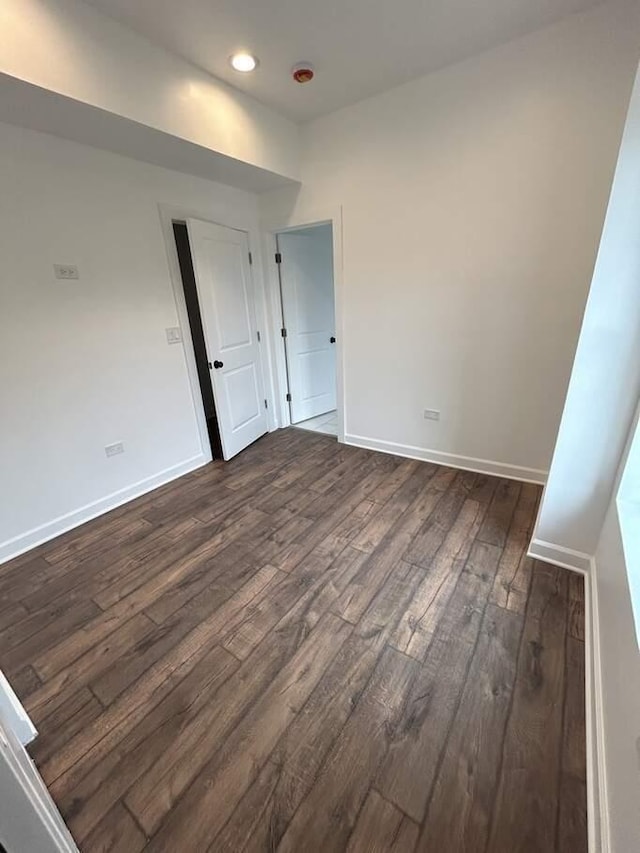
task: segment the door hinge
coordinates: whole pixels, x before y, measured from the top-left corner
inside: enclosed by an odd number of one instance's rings
[[[281,331],[281,336],[284,338],[288,337],[287,336],[287,332],[286,328],[282,328]]]
[[[286,396],[286,400],[287,402],[291,402],[292,400],[291,394],[289,393],[287,393]]]
[[[249,250],[248,255],[249,264],[252,265],[253,261],[252,256],[252,252],[250,251]]]
[[[261,340],[261,334],[259,330],[256,331],[257,341],[260,342]]]
[[[264,401],[265,410],[266,409],[268,409],[268,402],[266,398]]]
[[[282,256],[280,252],[277,252],[275,255],[275,260],[276,264],[281,264],[282,262]]]

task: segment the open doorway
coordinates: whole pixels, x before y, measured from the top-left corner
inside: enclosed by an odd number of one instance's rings
[[[336,332],[332,225],[328,223],[284,231],[276,234],[282,321],[282,334],[285,352],[288,389],[287,398],[292,426],[338,436],[336,372]]]

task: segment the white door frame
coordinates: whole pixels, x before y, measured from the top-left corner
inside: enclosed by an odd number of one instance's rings
[[[280,223],[270,223],[265,234],[266,268],[266,280],[272,326],[270,337],[274,344],[273,350],[274,380],[279,424],[282,428],[291,425],[290,409],[286,399],[288,387],[284,341],[280,333],[282,325],[282,313],[279,272],[275,259],[277,248],[277,234],[288,231],[325,224],[332,224],[336,337],[336,390],[338,433],[338,441],[343,443],[346,429],[343,355],[344,351],[343,330],[343,255],[342,210],[340,206],[310,211],[304,214],[294,214]]]
[[[279,427],[275,403],[276,395],[273,378],[273,368],[271,356],[271,324],[268,320],[267,302],[260,254],[256,248],[259,244],[259,231],[244,219],[231,216],[213,217],[210,212],[159,202],[158,207],[177,315],[177,321],[182,333],[182,346],[202,452],[207,461],[211,461],[212,456],[203,402],[201,393],[182,280],[173,230],[173,220],[185,221],[191,217],[246,233],[253,262],[251,272],[254,292],[257,327],[263,334],[264,345],[262,349],[261,366],[265,394],[268,401],[267,424],[270,432]]]
[[[0,670],[0,840],[9,851],[32,851],[36,853],[78,853],[78,849],[33,761],[23,747],[37,736],[36,729],[8,681]]]
[[[28,851],[32,853],[79,853],[76,844],[42,781],[38,777],[37,771],[26,752],[19,756],[20,747],[0,720],[0,841],[4,843],[8,851]]]

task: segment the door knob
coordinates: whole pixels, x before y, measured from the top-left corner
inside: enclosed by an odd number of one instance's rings
[[[224,366],[222,361],[216,360],[214,360],[213,365],[214,368],[217,369],[221,368]]]
[[[336,338],[333,336],[331,336],[330,339],[330,343],[334,343],[336,342]]]

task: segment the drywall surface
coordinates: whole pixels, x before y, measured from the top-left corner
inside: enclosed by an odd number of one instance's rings
[[[549,478],[536,527],[536,538],[593,555],[640,392],[640,242],[638,226],[640,222],[640,83],[638,79],[633,91],[603,232]]]
[[[103,508],[111,501],[206,461],[208,448],[202,447],[182,343],[168,346],[165,329],[179,325],[158,204],[167,204],[221,223],[248,230],[257,245],[257,201],[254,195],[138,162],[32,131],[0,124],[0,258],[0,464],[2,491],[0,518],[0,560]],[[65,281],[54,278],[54,263],[78,266],[79,280]],[[104,446],[123,441],[125,453],[107,459]]]
[[[378,446],[419,455],[427,448],[444,454],[442,461],[488,460],[504,464],[503,472],[542,479],[549,467],[599,239],[638,54],[638,21],[635,6],[604,6],[311,123],[304,127],[302,189],[273,191],[260,198],[265,227],[302,223],[326,210],[343,206],[343,340],[347,435],[373,439]],[[423,419],[425,408],[441,410],[440,422]]]
[[[592,583],[596,585],[599,619],[595,639],[599,644],[601,663],[601,677],[600,692],[603,728],[600,734],[604,746],[611,853],[625,853],[640,849],[640,694],[640,652],[638,648],[632,613],[626,569],[615,501],[610,502],[595,557],[595,569]]]
[[[79,0],[4,0],[0,6],[0,72],[148,126],[220,153],[290,178],[297,178],[299,166],[299,139],[297,126],[256,101],[159,47]]]

